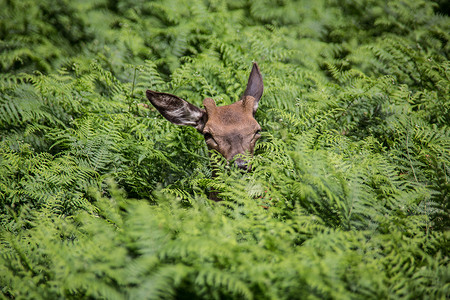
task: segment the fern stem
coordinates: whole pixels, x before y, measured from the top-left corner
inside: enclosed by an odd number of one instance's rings
[[[413,172],[414,177],[416,182],[419,183],[419,182],[416,175],[415,170],[410,157],[409,146],[409,127],[406,134],[406,149],[409,162]],[[425,201],[425,207],[426,225],[426,233],[427,237],[429,233],[429,226],[428,207],[428,203],[426,199]]]
[[[131,91],[129,97],[130,99],[128,103],[128,108],[131,112],[131,108],[132,100],[134,96],[134,92],[136,81],[136,79],[137,67],[134,67],[134,73],[133,78]]]
[[[410,157],[409,146],[409,129],[407,130],[406,139],[406,146],[407,156],[411,167],[413,172],[414,177],[416,182],[419,183],[419,182],[416,175],[414,167],[412,163],[412,161]]]

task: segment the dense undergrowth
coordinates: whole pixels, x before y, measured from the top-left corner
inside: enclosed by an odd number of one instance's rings
[[[446,299],[450,298],[449,240],[450,218],[450,147],[449,54],[450,22],[445,1],[388,1],[374,0],[268,1],[172,0],[150,1],[67,1],[1,0],[0,5],[0,241],[0,297],[8,299],[390,299]],[[263,129],[263,137],[258,143],[251,173],[245,174],[220,166],[212,179],[209,157],[202,137],[192,128],[174,126],[162,118],[155,109],[143,107],[146,88],[173,93],[199,106],[205,97],[213,97],[219,105],[232,103],[243,93],[252,61],[258,61],[266,86],[256,117]],[[219,191],[223,202],[211,202],[207,197],[210,190]]]

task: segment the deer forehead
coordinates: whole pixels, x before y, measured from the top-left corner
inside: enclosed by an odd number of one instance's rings
[[[215,107],[214,110],[208,113],[208,120],[204,128],[204,132],[209,132],[215,135],[228,135],[231,133],[238,133],[243,135],[248,134],[252,134],[259,126],[259,125],[253,115],[246,110],[240,101],[237,102],[229,105],[219,107]]]

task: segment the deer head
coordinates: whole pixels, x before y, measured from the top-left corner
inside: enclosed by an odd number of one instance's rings
[[[261,128],[254,117],[257,109],[259,101],[263,93],[263,80],[258,66],[255,62],[250,74],[245,92],[239,101],[229,105],[217,107],[213,99],[209,98],[204,99],[203,104],[205,109],[199,108],[184,100],[174,95],[147,90],[146,95],[149,100],[156,109],[169,121],[177,125],[188,125],[193,127],[203,134],[207,145],[209,149],[214,149],[229,161],[233,160],[237,154],[248,154],[253,155],[255,144],[260,137]],[[240,157],[236,157],[235,163],[240,169],[248,170],[248,163]]]

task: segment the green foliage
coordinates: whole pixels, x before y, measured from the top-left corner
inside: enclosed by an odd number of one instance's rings
[[[449,43],[450,22],[444,1],[381,1],[377,0],[267,1],[174,0],[166,1],[6,1],[0,3],[0,297],[18,299],[304,299],[445,299],[450,297],[449,249],[450,209],[450,146]],[[200,107],[204,97],[213,97],[219,105],[231,104],[243,93],[252,61],[257,61],[263,74],[265,89],[256,117],[264,131],[257,145],[250,173],[242,174],[216,153],[208,153],[202,137],[192,128],[174,126],[165,120],[145,100],[145,89],[174,93]],[[219,195],[221,202],[208,201],[209,192]]]

